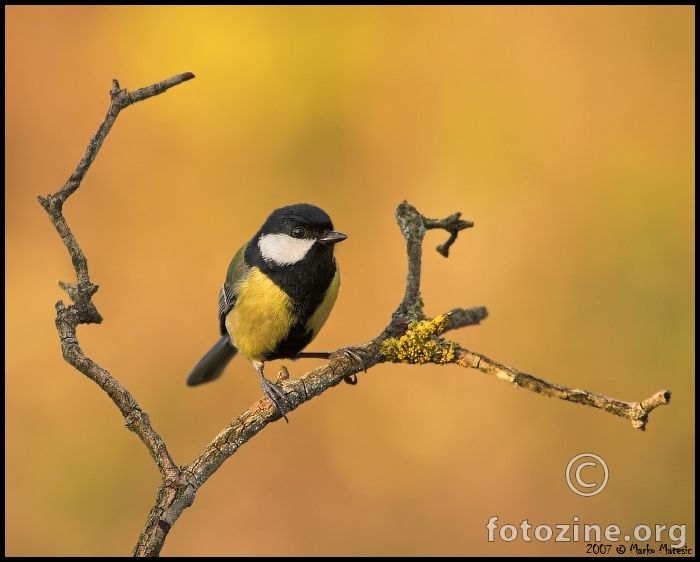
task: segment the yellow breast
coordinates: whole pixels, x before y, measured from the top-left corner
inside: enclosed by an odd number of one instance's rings
[[[226,328],[235,346],[244,357],[250,361],[262,361],[277,348],[278,344],[288,336],[295,321],[293,314],[293,304],[288,295],[256,267],[252,267],[246,277],[237,287],[237,298],[235,306],[227,316],[225,322]],[[305,325],[305,333],[311,332],[311,340],[317,335],[328,317],[337,297],[340,281],[339,271],[337,269],[321,304]]]
[[[292,304],[288,296],[257,268],[253,267],[246,278],[237,288],[237,302],[232,311],[227,315],[225,324],[235,346],[246,359],[262,361],[266,353],[270,353],[289,332],[292,321]]]

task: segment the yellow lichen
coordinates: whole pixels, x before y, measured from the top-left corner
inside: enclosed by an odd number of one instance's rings
[[[414,321],[409,323],[407,332],[399,338],[390,338],[382,344],[382,353],[388,361],[395,362],[418,364],[426,363],[445,364],[454,362],[454,344],[438,336],[447,329],[448,315],[441,315],[432,320]]]

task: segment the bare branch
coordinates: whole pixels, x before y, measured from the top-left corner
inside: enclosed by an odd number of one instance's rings
[[[164,485],[172,488],[179,478],[179,470],[170,456],[163,441],[151,426],[149,418],[126,388],[108,372],[85,355],[78,343],[76,328],[80,323],[99,323],[103,320],[91,299],[99,287],[90,282],[86,259],[62,214],[63,205],[69,196],[77,190],[96,156],[120,111],[134,103],[162,93],[171,87],[195,77],[192,73],[185,73],[133,92],[121,88],[115,79],[110,93],[111,101],[107,114],[89,143],[84,155],[66,183],[54,194],[38,198],[68,250],[77,276],[77,284],[58,282],[75,304],[66,307],[61,300],[56,305],[56,325],[59,333],[63,355],[66,361],[99,385],[118,407],[126,421],[126,426],[140,437],[155,461],[163,478]]]
[[[462,309],[458,308],[454,309],[448,313],[448,322],[445,331],[457,329],[459,328],[478,324],[488,316],[487,310],[484,306],[467,309]]]
[[[112,80],[113,86],[110,92],[111,102],[106,115],[94,136],[90,139],[87,149],[76,168],[62,188],[54,195],[50,195],[47,199],[61,202],[56,204],[62,204],[79,186],[101,147],[107,135],[110,131],[120,111],[133,104],[163,93],[171,88],[195,77],[193,73],[187,72],[167,79],[147,87],[130,92],[125,89],[121,89],[117,79]],[[46,199],[40,198],[42,204],[46,209]]]
[[[450,236],[445,243],[436,247],[437,251],[446,258],[448,257],[450,247],[456,240],[459,231],[464,229],[473,227],[474,223],[470,221],[466,221],[460,220],[461,212],[457,212],[444,219],[432,219],[424,218],[426,229],[431,229],[440,228],[446,230],[450,233]]]
[[[475,368],[483,372],[520,387],[530,390],[539,394],[601,409],[618,416],[631,420],[633,427],[644,431],[650,412],[657,407],[669,403],[672,393],[668,390],[660,390],[652,396],[640,402],[625,402],[581,389],[570,388],[545,381],[511,367],[505,366],[482,355],[477,353],[470,352],[462,348],[457,348],[454,353],[455,357],[454,363],[464,367]]]
[[[423,318],[422,305],[420,298],[420,284],[422,249],[422,241],[426,233],[425,222],[415,208],[404,201],[398,207],[395,214],[400,229],[407,245],[408,269],[405,293],[402,303],[394,314],[390,328],[391,332],[400,332],[404,329],[406,318],[417,319]]]
[[[92,296],[99,286],[90,285],[86,258],[74,238],[62,214],[62,206],[69,196],[77,190],[90,167],[121,110],[136,102],[144,100],[164,92],[168,89],[183,82],[194,78],[194,74],[188,72],[170,78],[145,88],[130,92],[125,89],[120,89],[118,81],[114,79],[112,88],[110,92],[111,102],[106,115],[95,134],[90,140],[87,148],[76,168],[67,181],[55,194],[44,197],[39,196],[39,201],[46,211],[68,250],[77,275],[78,286],[88,299]],[[101,319],[98,314],[92,321],[99,323]],[[68,292],[74,301],[78,301]]]
[[[163,513],[161,519],[172,526],[185,508],[191,504],[197,491],[219,467],[241,447],[270,423],[280,419],[281,415],[268,399],[263,398],[242,414],[220,433],[215,438],[191,464],[183,468],[182,477],[188,483],[182,497]],[[374,340],[348,349],[362,358],[362,365],[340,350],[335,353],[329,363],[307,373],[298,379],[289,379],[285,367],[277,380],[285,392],[289,403],[288,414],[306,402],[339,384],[344,378],[370,368],[383,360],[380,351],[381,341]]]

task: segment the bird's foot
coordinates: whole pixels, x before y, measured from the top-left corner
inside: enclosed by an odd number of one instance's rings
[[[287,423],[290,422],[286,416],[286,412],[289,411],[289,402],[285,394],[282,389],[271,382],[264,377],[261,377],[261,386],[265,397],[275,406],[277,410]]]
[[[264,366],[262,362],[254,361],[253,365],[259,375],[262,389],[264,396],[274,405],[281,416],[289,423],[286,413],[290,408],[290,404],[285,394],[281,388],[264,377],[263,370]]]
[[[352,361],[354,361],[358,363],[362,370],[366,373],[366,368],[363,362],[361,357],[357,353],[353,351],[348,348],[344,348],[338,351],[338,353],[342,353]],[[356,385],[358,381],[356,374],[346,375],[343,379],[346,384],[352,385]]]

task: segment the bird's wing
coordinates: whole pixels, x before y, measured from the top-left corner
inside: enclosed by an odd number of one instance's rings
[[[227,333],[225,322],[227,314],[234,308],[236,300],[235,289],[224,284],[221,289],[219,297],[219,313],[220,331],[222,335],[228,334]]]
[[[220,333],[223,335],[227,334],[225,322],[228,314],[235,306],[238,294],[238,287],[248,274],[250,269],[245,262],[244,257],[248,242],[241,247],[232,260],[229,266],[225,282],[222,287],[219,296],[219,311]]]

